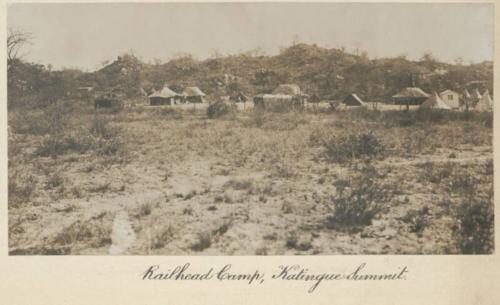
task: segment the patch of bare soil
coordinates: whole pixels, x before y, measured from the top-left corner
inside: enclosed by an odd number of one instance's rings
[[[55,156],[37,156],[33,154],[43,140],[42,136],[13,134],[8,141],[17,150],[9,165],[9,250],[12,255],[35,254],[194,255],[427,254],[462,253],[460,217],[457,207],[474,196],[488,202],[493,180],[491,130],[480,123],[466,122],[475,134],[455,132],[463,122],[444,124],[430,124],[425,129],[409,127],[388,127],[381,122],[353,120],[345,114],[317,113],[256,114],[248,109],[233,117],[211,120],[198,115],[184,113],[180,116],[145,112],[116,114],[109,117],[110,124],[120,129],[122,142],[118,154],[96,155],[90,150],[82,153],[68,152]],[[347,133],[362,133],[371,130],[384,147],[382,156],[355,158],[346,162],[334,162],[329,158],[326,147]],[[359,212],[347,210],[341,215],[341,202],[361,204]],[[360,212],[364,218],[354,224],[342,218]],[[375,173],[365,181],[358,177],[368,165]],[[380,197],[374,185],[391,195]],[[386,198],[378,201],[365,198]],[[334,151],[343,152],[337,145]]]

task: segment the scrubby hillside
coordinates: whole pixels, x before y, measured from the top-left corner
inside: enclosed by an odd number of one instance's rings
[[[465,88],[471,90],[477,88],[481,91],[488,89],[493,93],[493,62],[487,62],[466,65],[459,62],[453,65],[440,62],[430,54],[425,54],[420,61],[411,61],[402,56],[395,58],[370,59],[365,52],[357,56],[340,49],[327,49],[314,45],[299,44],[283,49],[277,56],[265,56],[261,54],[249,52],[236,55],[218,56],[204,60],[198,60],[188,55],[181,56],[166,63],[146,64],[133,55],[127,54],[119,57],[113,62],[96,71],[88,73],[66,73],[50,71],[42,66],[37,66],[37,73],[9,73],[9,79],[20,78],[25,86],[38,88],[42,92],[49,82],[53,87],[64,86],[66,91],[79,86],[92,86],[99,91],[118,91],[130,97],[140,94],[142,87],[147,93],[168,83],[172,89],[180,91],[185,86],[197,86],[213,97],[229,94],[241,90],[249,94],[265,93],[270,92],[280,83],[296,83],[308,94],[316,93],[322,98],[337,99],[354,92],[364,99],[385,101],[402,88],[411,85],[412,75],[416,85],[429,92],[450,89],[461,91]],[[14,86],[15,82],[9,81],[9,90],[20,90]],[[54,78],[55,72],[64,75],[64,79]],[[18,97],[23,94],[18,93],[8,97]],[[22,64],[33,69],[34,65]]]

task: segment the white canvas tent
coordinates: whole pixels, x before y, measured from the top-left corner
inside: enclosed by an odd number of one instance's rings
[[[474,110],[479,111],[491,111],[493,106],[493,102],[489,94],[489,92],[490,91],[486,90],[474,108]]]
[[[422,108],[435,109],[444,109],[448,110],[452,108],[444,102],[439,96],[437,93],[432,94],[427,100],[422,103],[420,107]]]

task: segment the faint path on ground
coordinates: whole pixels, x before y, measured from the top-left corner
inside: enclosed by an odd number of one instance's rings
[[[432,158],[426,159],[412,160],[392,162],[388,163],[392,166],[418,165],[420,165],[428,163],[470,163],[477,162],[479,163],[488,161],[493,159],[493,157],[491,156],[479,156],[481,157],[458,158],[445,158],[447,157],[439,158]]]
[[[122,211],[117,213],[113,221],[113,227],[111,237],[112,243],[109,249],[109,255],[118,255],[125,254],[130,247],[135,243],[136,237],[127,214],[125,211]]]

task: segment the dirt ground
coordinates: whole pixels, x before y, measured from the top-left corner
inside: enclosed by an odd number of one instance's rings
[[[394,125],[382,119],[363,117],[363,112],[346,110],[338,112],[314,109],[303,113],[255,113],[250,106],[233,115],[208,120],[203,107],[172,110],[167,107],[138,107],[115,113],[86,111],[81,114],[68,114],[68,126],[61,133],[75,136],[97,117],[106,122],[107,128],[117,131],[112,137],[120,144],[109,153],[99,154],[92,150],[76,151],[69,148],[62,153],[41,154],[40,147],[49,138],[57,135],[20,132],[9,123],[9,248],[11,254],[170,255],[288,255],[377,254],[432,254],[461,253],[457,236],[455,207],[468,198],[467,187],[472,187],[475,198],[491,198],[493,178],[492,143],[493,129],[478,120],[467,121],[457,120]],[[387,201],[377,203],[382,207],[367,224],[345,230],[328,224],[339,195],[339,181],[350,181],[367,162],[377,170],[376,181],[392,194]],[[372,132],[385,153],[367,160],[355,158],[346,162],[333,161],[327,154],[328,143],[349,134],[360,134]],[[472,177],[474,185],[463,181],[463,177]],[[102,136],[109,142],[111,136]]]

